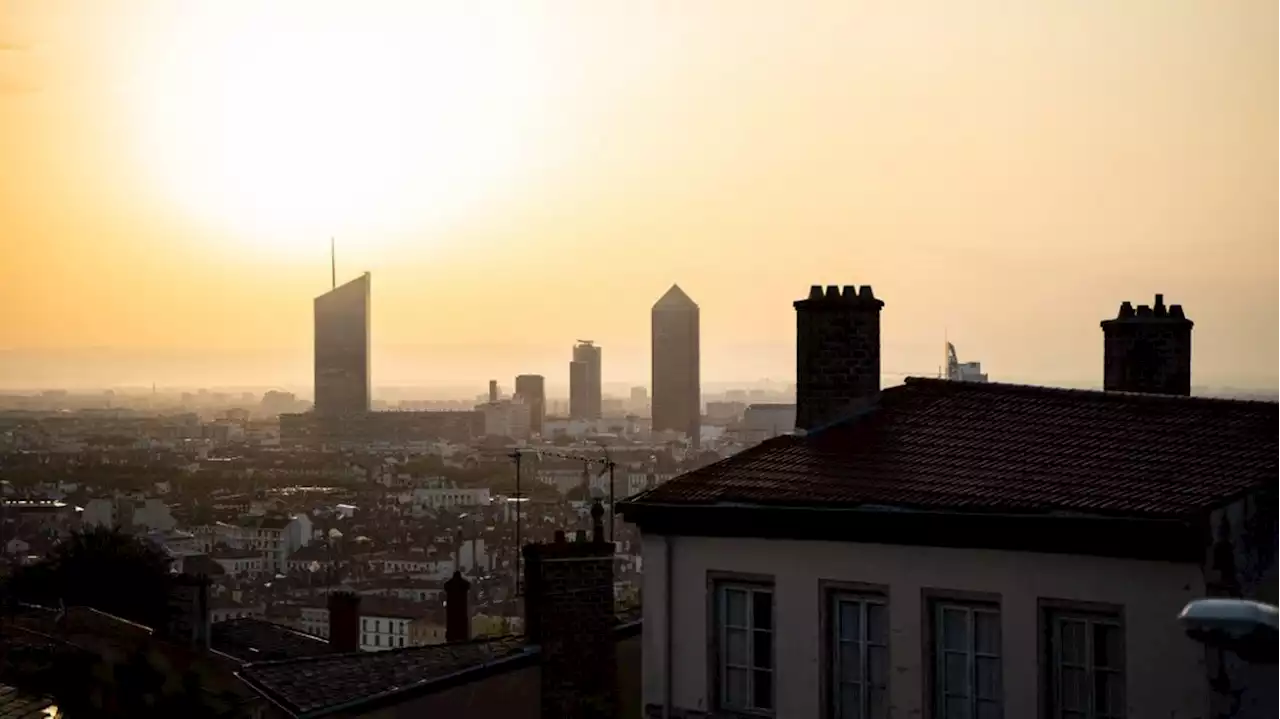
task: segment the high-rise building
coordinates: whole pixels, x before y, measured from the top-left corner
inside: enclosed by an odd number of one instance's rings
[[[578,342],[573,349],[573,358],[570,364],[570,416],[574,419],[599,419],[602,415],[601,349],[589,340]]]
[[[673,285],[653,306],[651,314],[652,332],[652,427],[655,432],[672,430],[684,433],[693,447],[698,445],[701,424],[699,307],[677,285]]]
[[[541,435],[543,428],[543,422],[546,412],[545,383],[543,375],[518,375],[515,379],[514,396],[529,406],[529,418],[530,432]]]
[[[315,412],[331,416],[348,415],[369,412],[371,401],[370,355],[370,273],[365,274],[314,299],[314,374]]]

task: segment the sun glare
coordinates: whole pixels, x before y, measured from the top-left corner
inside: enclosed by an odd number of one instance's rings
[[[367,14],[357,17],[304,13],[185,19],[183,31],[169,38],[162,56],[145,65],[136,103],[141,115],[141,150],[160,184],[183,212],[232,231],[254,246],[292,251],[339,234],[359,243],[377,236],[422,228],[463,215],[507,188],[526,164],[528,143],[521,140],[535,112],[536,63],[511,18],[497,18],[478,13],[405,17]]]

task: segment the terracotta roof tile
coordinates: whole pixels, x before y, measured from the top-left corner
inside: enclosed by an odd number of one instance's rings
[[[252,618],[242,618],[215,623],[211,627],[211,648],[245,662],[249,662],[328,655],[337,653],[325,639],[298,631],[279,624]]]
[[[1210,508],[1246,490],[1277,483],[1277,403],[1089,391],[913,378],[881,393],[878,403],[866,412],[807,436],[783,436],[676,478],[621,505],[676,505],[726,503],[797,506],[872,505],[939,510],[1029,512],[1057,511],[1155,517],[1181,517]]]

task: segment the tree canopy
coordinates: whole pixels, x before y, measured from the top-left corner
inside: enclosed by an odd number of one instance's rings
[[[75,532],[57,545],[43,561],[18,570],[11,579],[10,588],[15,598],[47,606],[87,606],[150,627],[163,630],[169,619],[169,595],[173,579],[170,569],[170,559],[163,550],[143,540],[116,529],[98,527]]]

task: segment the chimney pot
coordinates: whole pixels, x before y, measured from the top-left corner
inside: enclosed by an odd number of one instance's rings
[[[855,285],[844,285],[842,292],[842,299],[849,301],[857,299],[858,295],[858,287]]]
[[[329,624],[329,642],[339,652],[350,653],[359,651],[360,596],[350,592],[339,591],[328,594]]]
[[[1189,396],[1191,385],[1191,335],[1193,323],[1187,319],[1180,305],[1164,305],[1164,294],[1156,294],[1154,307],[1141,304],[1135,309],[1130,302],[1122,302],[1117,318],[1101,321],[1104,334],[1104,390]]]
[[[579,529],[575,531],[575,542],[580,543],[587,543],[587,531],[584,529]]]
[[[600,499],[596,498],[593,503],[591,510],[593,541],[598,544],[605,542],[603,523],[604,510]]]
[[[469,583],[457,569],[454,574],[444,585],[446,600],[446,642],[451,643],[468,641],[470,637]]]
[[[856,301],[852,301],[854,286],[845,286],[845,300],[837,302],[814,302],[814,288],[808,300],[795,301],[796,319],[796,429],[809,431],[833,422],[853,411],[860,402],[877,394],[880,387],[880,312],[884,303],[875,298],[871,285],[863,285],[857,290]],[[838,286],[831,285],[824,299],[840,298]]]
[[[818,285],[812,285],[810,290],[808,299],[813,300],[817,300],[822,299],[823,295],[823,290],[822,286]]]
[[[565,532],[562,530],[555,530],[554,535],[554,544],[566,544],[566,539]]]

